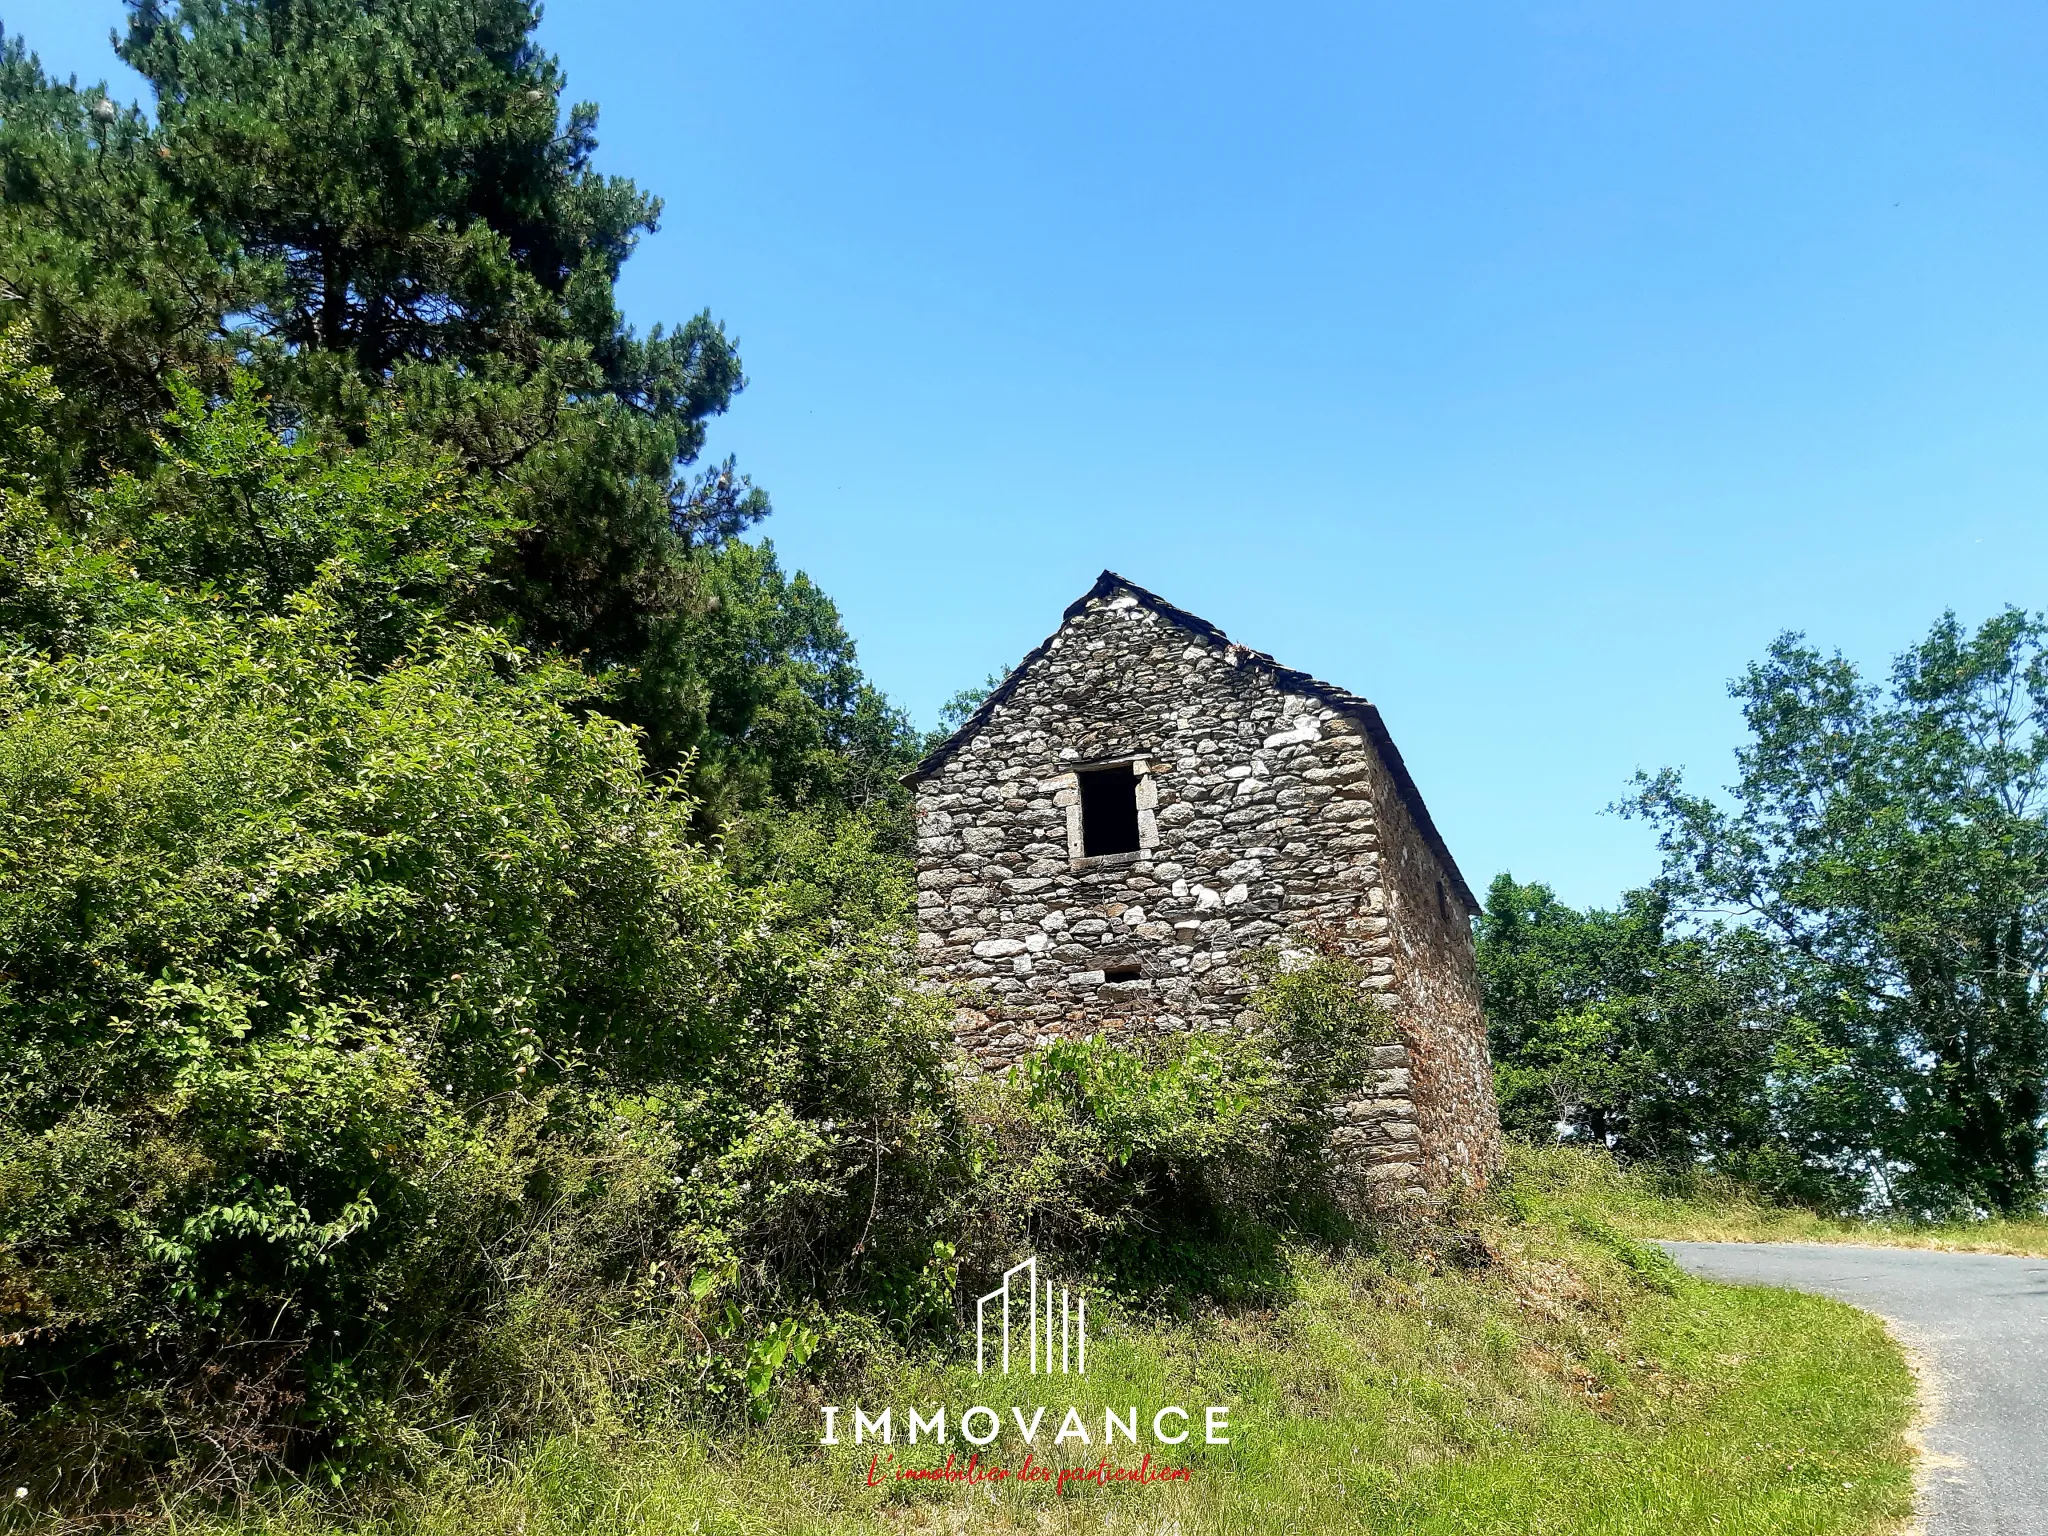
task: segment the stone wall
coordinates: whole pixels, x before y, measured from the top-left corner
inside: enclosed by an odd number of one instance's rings
[[[1374,791],[1384,852],[1383,883],[1392,934],[1397,1020],[1410,1057],[1412,1097],[1425,1158],[1424,1179],[1435,1188],[1456,1182],[1483,1186],[1501,1154],[1498,1112],[1467,906],[1382,769]]]
[[[1405,807],[1392,744],[1376,745],[1371,707],[1286,669],[1109,575],[917,777],[920,957],[923,976],[953,992],[958,1038],[982,1063],[999,1069],[1051,1038],[1231,1027],[1247,1020],[1252,956],[1276,945],[1335,942],[1393,1006],[1401,1043],[1379,1048],[1369,1093],[1341,1111],[1340,1148],[1373,1184],[1396,1190],[1485,1178],[1498,1144],[1472,965],[1465,888]],[[1081,848],[1077,769],[1127,761],[1137,776],[1140,850],[1089,859]],[[1135,968],[1136,980],[1108,981],[1104,972]]]

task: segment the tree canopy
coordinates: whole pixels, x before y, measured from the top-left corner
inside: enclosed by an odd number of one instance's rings
[[[1751,730],[1725,801],[1688,792],[1674,772],[1644,779],[1632,807],[1658,827],[1672,899],[1734,918],[1773,945],[1797,1005],[1797,1057],[1788,1057],[1783,1091],[1812,1159],[1865,1177],[1880,1196],[1908,1210],[2029,1210],[2040,1203],[2048,1068],[2048,621],[2012,608],[1967,631],[1951,614],[1894,664],[1887,684],[1867,683],[1850,663],[1786,634],[1732,686]]]
[[[597,108],[567,101],[560,65],[533,41],[539,11],[527,0],[134,0],[121,54],[155,88],[154,117],[113,104],[103,89],[49,80],[17,37],[0,49],[0,282],[28,316],[30,360],[50,369],[59,402],[50,494],[157,469],[161,428],[180,410],[181,389],[225,396],[238,369],[253,378],[268,420],[298,438],[354,450],[398,430],[446,453],[502,505],[506,534],[472,595],[474,616],[510,624],[522,643],[572,655],[607,682],[600,707],[642,730],[656,771],[687,762],[706,827],[763,803],[864,802],[888,793],[915,744],[907,723],[863,678],[830,600],[740,536],[769,512],[768,498],[730,460],[700,465],[710,426],[746,384],[736,344],[707,313],[639,334],[619,312],[615,283],[638,241],[660,227],[660,200],[595,168]]]
[[[1776,955],[1758,935],[1738,927],[1688,927],[1661,890],[1628,891],[1616,911],[1571,909],[1542,884],[1522,884],[1504,873],[1493,882],[1476,928],[1477,952],[1505,1130],[1542,1139],[1555,1135],[1674,1168],[1710,1167],[1788,1195],[1830,1195],[1784,1145],[1771,1110],[1770,1079],[1785,1016]]]

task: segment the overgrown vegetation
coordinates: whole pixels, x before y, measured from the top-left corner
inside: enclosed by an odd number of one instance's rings
[[[920,1168],[940,1056],[932,1008],[907,993],[885,928],[822,944],[779,922],[774,878],[742,887],[693,836],[691,799],[648,774],[633,733],[577,706],[601,686],[584,672],[445,612],[487,556],[494,526],[431,461],[402,474],[370,450],[334,456],[285,447],[241,398],[171,421],[165,465],[81,502],[90,542],[53,528],[26,494],[10,498],[9,606],[31,614],[0,677],[0,944],[7,956],[0,1097],[0,1286],[13,1337],[2,1433],[14,1460],[62,1467],[82,1498],[150,1476],[244,1478],[263,1466],[394,1455],[425,1425],[496,1410],[530,1413],[486,1337],[515,1311],[544,1332],[551,1305],[659,1315],[663,1293],[721,1274],[719,1305],[811,1292],[855,1245],[853,1187],[879,1147]],[[699,1394],[733,1390],[750,1346],[743,1336],[689,1366]]]
[[[521,1532],[580,1536],[651,1529],[720,1532],[1008,1531],[1050,1523],[1072,1531],[1569,1533],[1862,1532],[1885,1528],[1911,1506],[1910,1456],[1903,1439],[1913,1385],[1896,1350],[1873,1320],[1825,1299],[1693,1282],[1621,1235],[1583,1191],[1560,1193],[1557,1159],[1513,1175],[1497,1200],[1462,1214],[1457,1245],[1430,1227],[1336,1257],[1317,1245],[1285,1249],[1286,1289],[1257,1307],[1202,1307],[1181,1320],[1115,1310],[1092,1345],[1086,1392],[1047,1391],[1030,1377],[977,1376],[943,1352],[880,1347],[829,1395],[793,1390],[776,1418],[743,1440],[707,1438],[698,1425],[619,1418],[599,1421],[634,1433],[540,1436],[503,1462],[465,1448],[443,1458],[388,1505],[366,1492],[352,1508],[302,1494],[231,1514],[181,1511],[181,1530],[295,1536],[345,1528],[360,1533]],[[1230,1404],[1231,1444],[1153,1452],[1192,1471],[1189,1482],[1133,1487],[866,1485],[870,1445],[821,1448],[819,1404],[985,1403],[999,1410],[1073,1400],[1099,1425],[1101,1403]],[[1094,1465],[1101,1448],[1049,1445],[1056,1405],[1031,1448],[1042,1465]],[[1027,1449],[1013,1426],[983,1456],[1016,1466]],[[944,1455],[929,1444],[908,1448],[896,1431],[898,1463],[938,1464]]]
[[[611,285],[658,204],[592,168],[594,109],[569,109],[526,3],[230,3],[137,9],[122,54],[158,88],[155,120],[43,75],[17,39],[0,56],[0,492],[0,1461],[42,1509],[145,1510],[162,1495],[233,1496],[277,1475],[347,1480],[422,1471],[457,1446],[497,1453],[612,1412],[732,1428],[766,1417],[793,1375],[844,1372],[952,1326],[956,1295],[1028,1247],[1164,1300],[1265,1286],[1281,1234],[1320,1212],[1321,1085],[1341,1081],[1378,1019],[1329,958],[1274,980],[1266,1035],[1189,1039],[1147,1055],[1080,1044],[1002,1082],[961,1072],[937,1001],[911,984],[900,789],[914,738],[862,675],[827,599],[741,535],[767,506],[729,464],[685,475],[742,379],[733,347],[707,317],[640,339],[615,312]]]

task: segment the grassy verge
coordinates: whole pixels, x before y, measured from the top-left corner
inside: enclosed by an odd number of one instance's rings
[[[1592,1214],[1633,1237],[1717,1241],[1831,1243],[1910,1247],[2048,1257],[2048,1218],[1929,1223],[1831,1218],[1762,1202],[1738,1185],[1709,1179],[1677,1181],[1655,1172],[1620,1167],[1610,1158],[1576,1148],[1520,1146],[1511,1153],[1516,1189],[1558,1208]]]
[[[713,1441],[685,1430],[623,1423],[536,1445],[510,1461],[451,1457],[376,1512],[343,1517],[309,1495],[280,1497],[230,1519],[180,1514],[176,1529],[220,1536],[292,1536],[315,1531],[582,1536],[634,1532],[1289,1532],[1867,1532],[1887,1527],[1910,1507],[1910,1462],[1902,1438],[1913,1389],[1899,1354],[1872,1319],[1824,1299],[1697,1283],[1616,1230],[1580,1187],[1558,1195],[1528,1176],[1474,1219],[1487,1249],[1428,1239],[1364,1256],[1293,1255],[1291,1293],[1265,1308],[1166,1322],[1100,1315],[1085,1378],[978,1377],[957,1363],[897,1359],[871,1363],[860,1383],[834,1390],[844,1426],[853,1405],[894,1408],[894,1445],[818,1447],[820,1398],[788,1400],[766,1428]],[[944,1454],[903,1444],[905,1408],[991,1406],[1049,1405],[1032,1453],[1036,1464],[1095,1466],[1102,1447],[1048,1444],[1069,1403],[1081,1405],[1099,1443],[1102,1406],[1186,1404],[1196,1427],[1185,1447],[1118,1444],[1115,1462],[1186,1466],[1189,1480],[1138,1486],[868,1484],[869,1457],[894,1449],[898,1465],[935,1465]],[[1229,1446],[1200,1445],[1203,1405],[1229,1404]],[[1027,1450],[1012,1427],[982,1458],[1015,1468]]]

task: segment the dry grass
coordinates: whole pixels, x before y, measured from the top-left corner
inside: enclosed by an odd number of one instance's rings
[[[1606,1155],[1577,1148],[1516,1146],[1510,1152],[1517,1188],[1561,1207],[1596,1211],[1614,1228],[1632,1237],[1700,1241],[1821,1243],[1904,1247],[2048,1257],[2048,1218],[1930,1223],[1830,1218],[1808,1211],[1766,1204],[1737,1184],[1703,1178],[1678,1181],[1657,1173],[1623,1168]]]

